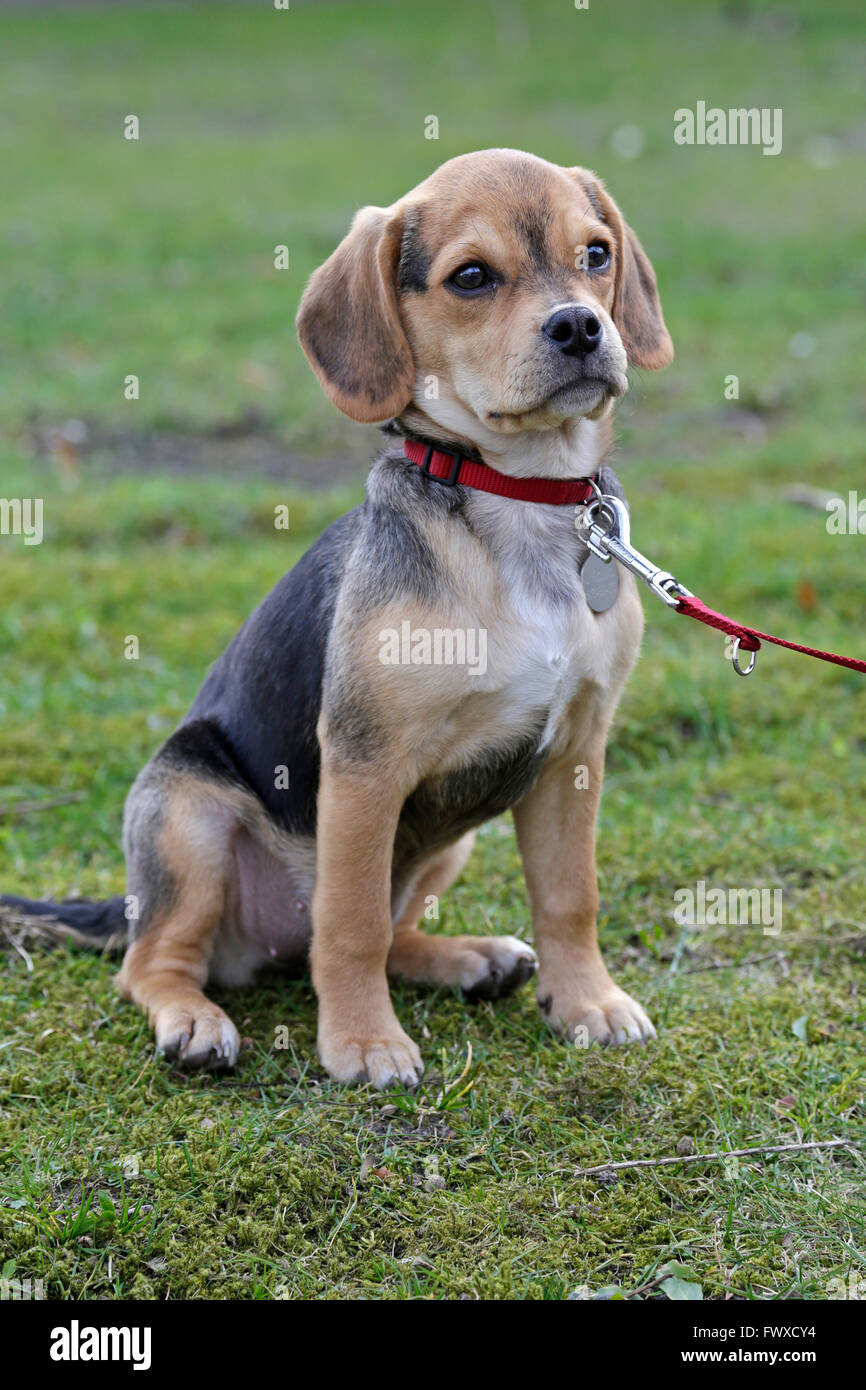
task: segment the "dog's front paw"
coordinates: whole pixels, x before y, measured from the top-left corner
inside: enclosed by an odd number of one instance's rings
[[[521,986],[536,972],[538,963],[534,950],[518,938],[511,936],[478,938],[467,940],[467,949],[458,962],[460,983],[467,1001],[473,1002],[503,997]]]
[[[241,1043],[238,1033],[229,1017],[217,1006],[203,998],[201,1007],[180,1006],[169,1004],[162,1006],[154,1019],[157,1050],[184,1068],[218,1070],[234,1067]]]
[[[540,1008],[554,1030],[580,1046],[586,1046],[593,1042],[603,1045],[614,1045],[632,1042],[644,1043],[656,1037],[655,1028],[641,1005],[629,995],[608,980],[606,987],[593,994],[574,991],[565,997],[539,987],[537,999]]]
[[[416,1085],[423,1071],[423,1062],[417,1046],[395,1021],[389,1028],[371,1028],[369,1034],[363,1037],[347,1035],[333,1029],[320,1029],[318,1050],[322,1063],[334,1081],[346,1083],[370,1083],[380,1089],[398,1083],[411,1087]]]

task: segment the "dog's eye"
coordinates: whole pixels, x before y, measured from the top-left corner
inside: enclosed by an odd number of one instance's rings
[[[470,293],[484,288],[492,283],[492,278],[486,267],[479,263],[470,263],[461,267],[450,276],[448,283],[457,290],[466,293]]]
[[[587,268],[593,270],[605,269],[610,263],[610,252],[609,248],[604,242],[592,242],[587,248],[586,261]]]

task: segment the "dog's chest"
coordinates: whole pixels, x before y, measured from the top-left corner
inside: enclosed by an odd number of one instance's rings
[[[515,609],[501,631],[488,634],[490,697],[484,712],[486,736],[495,740],[499,734],[507,736],[521,729],[541,728],[537,751],[545,752],[555,740],[568,710],[578,693],[582,682],[593,677],[597,663],[587,660],[593,645],[591,628],[592,616],[587,612],[581,595],[576,594],[573,606],[534,602],[531,618],[522,603]]]
[[[603,689],[615,683],[623,644],[629,640],[620,620],[619,599],[607,613],[597,614],[588,608],[579,571],[586,551],[580,543],[570,517],[560,516],[542,525],[533,513],[516,519],[506,515],[509,527],[508,539],[496,548],[495,590],[486,617],[488,667],[485,680],[479,682],[478,716],[484,718],[487,738],[541,726],[539,752],[554,746],[583,683]],[[629,595],[623,595],[627,609]]]
[[[486,672],[475,679],[473,692],[460,701],[459,711],[438,730],[436,770],[420,784],[403,809],[394,862],[409,859],[432,844],[451,842],[467,829],[507,810],[528,792],[548,758],[567,745],[573,732],[574,704],[587,677],[587,638],[581,619],[556,608],[536,610],[532,620],[505,608],[489,619]],[[596,709],[595,699],[585,701],[587,710]]]
[[[438,840],[445,844],[469,828],[511,807],[527,793],[548,759],[580,748],[607,708],[611,711],[640,641],[641,607],[632,583],[624,583],[611,609],[595,615],[586,604],[579,572],[583,552],[569,521],[541,537],[528,532],[518,536],[489,563],[477,566],[475,582],[465,582],[472,567],[462,563],[463,595],[459,621],[476,623],[484,636],[484,662],[471,675],[464,673],[439,721],[430,721],[430,771],[405,805],[397,847],[397,859],[408,858]]]

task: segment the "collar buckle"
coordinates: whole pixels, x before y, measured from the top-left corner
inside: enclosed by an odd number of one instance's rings
[[[426,447],[423,461],[421,465],[421,470],[425,475],[444,486],[453,487],[457,484],[458,477],[463,459],[461,453],[436,449],[432,444]],[[446,477],[441,477],[432,473],[430,468],[434,452],[445,458],[450,458],[452,462],[450,474]]]

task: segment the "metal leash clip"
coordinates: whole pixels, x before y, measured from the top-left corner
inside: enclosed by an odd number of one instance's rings
[[[630,527],[627,507],[617,498],[599,493],[586,505],[581,522],[587,544],[591,552],[606,564],[615,559],[644,583],[669,607],[676,608],[681,597],[693,597],[691,591],[677,581],[673,575],[660,569],[630,544]]]

